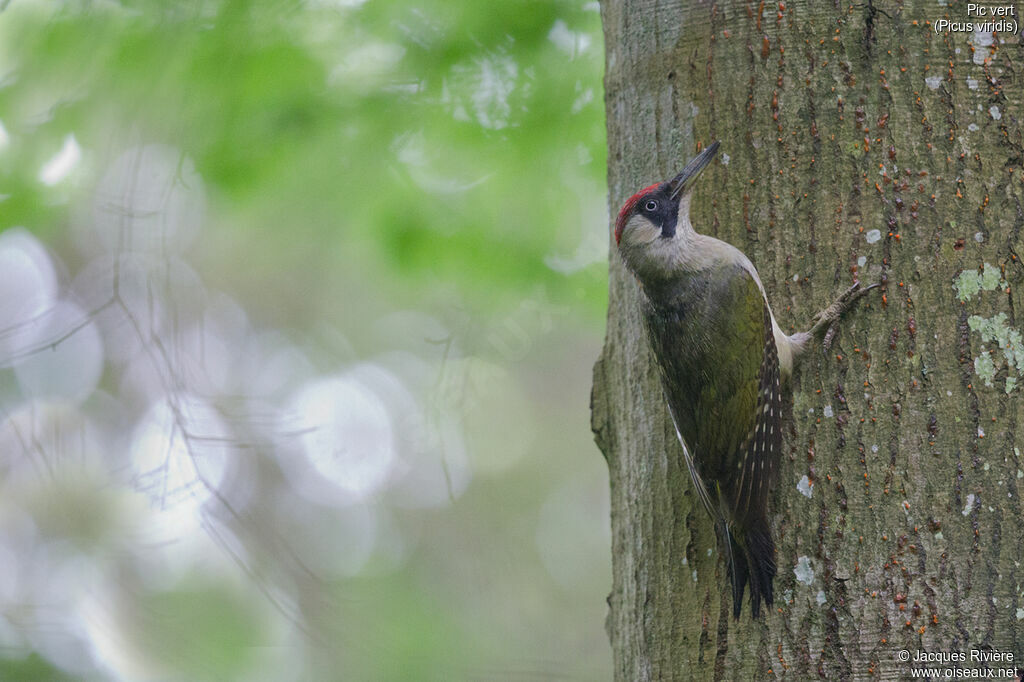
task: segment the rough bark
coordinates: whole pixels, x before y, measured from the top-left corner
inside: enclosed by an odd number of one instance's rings
[[[757,266],[780,325],[800,327],[856,279],[885,283],[846,318],[827,356],[819,350],[806,359],[792,384],[792,411],[772,518],[777,544],[776,607],[759,621],[731,619],[727,579],[711,523],[695,498],[666,410],[638,315],[636,286],[612,247],[607,342],[594,370],[593,429],[610,469],[614,580],[607,623],[618,680],[721,679],[904,679],[912,666],[897,660],[898,651],[964,652],[985,647],[1014,654],[1019,668],[1024,650],[1024,516],[1018,495],[1024,475],[1017,432],[1022,419],[1022,388],[997,342],[983,340],[987,324],[1013,346],[1024,276],[1018,255],[1024,218],[1021,122],[1024,56],[1016,35],[987,49],[972,33],[935,33],[932,22],[942,18],[970,21],[965,3],[879,2],[857,4],[603,0],[611,214],[638,188],[668,178],[704,143],[722,139],[721,159],[702,176],[693,211],[695,227],[743,249]],[[797,489],[803,475],[811,483],[810,498]],[[814,571],[797,580],[801,560]]]

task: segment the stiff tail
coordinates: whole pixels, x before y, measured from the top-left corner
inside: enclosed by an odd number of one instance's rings
[[[773,604],[773,579],[776,573],[776,567],[774,559],[774,545],[768,525],[764,520],[754,523],[753,527],[741,530],[737,528],[735,535],[723,521],[718,524],[722,533],[733,594],[733,610],[734,618],[738,619],[741,613],[744,593],[747,584],[750,584],[751,613],[754,618],[759,617],[762,599],[768,607]]]

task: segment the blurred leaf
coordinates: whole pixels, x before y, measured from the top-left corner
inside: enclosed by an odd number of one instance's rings
[[[134,607],[143,627],[135,632],[144,639],[143,647],[154,660],[192,680],[210,680],[241,679],[255,658],[256,648],[263,644],[258,612],[253,606],[248,596],[219,584],[209,584],[200,580],[170,591],[143,594]]]
[[[76,676],[71,676],[66,672],[52,666],[39,656],[33,653],[22,659],[0,659],[0,680],[43,682],[70,682],[81,679]]]
[[[170,142],[194,159],[220,215],[271,249],[302,256],[295,243],[321,244],[345,261],[380,265],[420,286],[457,285],[470,302],[488,307],[514,301],[526,282],[542,283],[552,300],[571,301],[599,320],[605,299],[603,249],[591,249],[592,275],[584,278],[551,270],[545,259],[574,252],[586,234],[605,230],[603,118],[597,80],[601,66],[599,15],[574,2],[515,0],[501,4],[428,2],[415,5],[372,0],[352,10],[325,3],[179,3],[161,12],[150,2],[77,11],[9,10],[0,16],[2,62],[14,66],[0,91],[0,119],[12,135],[13,149],[0,153],[0,180],[11,197],[0,203],[1,228],[19,222],[44,233],[61,218],[32,175],[44,158],[28,150],[49,147],[73,131],[82,147],[108,157],[119,146],[142,141]],[[282,271],[302,265],[284,257]]]

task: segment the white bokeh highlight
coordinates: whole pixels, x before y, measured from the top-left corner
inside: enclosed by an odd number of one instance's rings
[[[312,380],[301,388],[291,400],[287,412],[294,417],[289,423],[298,433],[305,459],[303,463],[294,462],[286,469],[301,494],[325,504],[337,504],[368,497],[383,487],[395,461],[395,443],[392,419],[387,405],[380,396],[351,372]]]
[[[134,429],[131,447],[131,458],[136,489],[145,494],[153,508],[172,515],[184,530],[200,522],[204,504],[214,495],[228,468],[230,439],[231,435],[223,421],[211,405],[194,394],[170,395],[150,407]]]
[[[36,398],[61,399],[78,404],[89,397],[97,387],[104,368],[104,349],[100,334],[89,313],[76,304],[62,301],[27,325],[21,341],[25,344],[13,369],[24,395]]]
[[[26,327],[52,307],[57,299],[58,286],[55,268],[47,251],[38,240],[25,229],[16,227],[0,233],[0,366],[10,366],[13,355],[26,350]]]
[[[90,251],[97,245],[107,252],[144,252],[160,254],[174,254],[183,252],[197,236],[205,211],[204,185],[192,161],[179,150],[169,145],[148,144],[131,148],[120,155],[108,168],[96,189],[92,222],[80,225],[79,242]]]
[[[74,135],[66,136],[61,149],[49,160],[42,167],[39,174],[39,179],[44,185],[51,186],[58,184],[68,176],[81,160],[82,151]]]

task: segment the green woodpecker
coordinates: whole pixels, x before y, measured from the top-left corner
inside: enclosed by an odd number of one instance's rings
[[[809,330],[786,336],[777,324],[756,269],[745,255],[728,243],[695,232],[689,216],[694,181],[713,158],[720,146],[717,141],[692,160],[674,179],[647,187],[627,200],[617,218],[614,235],[623,262],[639,283],[644,327],[659,369],[663,392],[698,496],[715,521],[721,539],[732,584],[734,617],[739,618],[745,586],[749,582],[752,615],[759,616],[761,602],[773,604],[773,580],[776,570],[768,507],[781,456],[781,386],[813,337],[828,330],[830,340],[836,322],[853,301],[873,287],[861,288],[856,283],[814,320]]]

